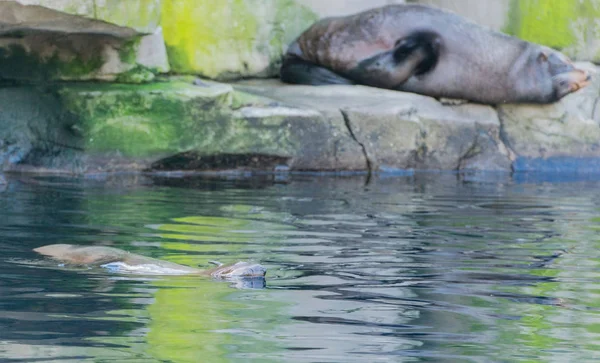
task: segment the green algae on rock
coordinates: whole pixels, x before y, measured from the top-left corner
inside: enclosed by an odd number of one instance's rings
[[[600,62],[600,24],[597,20],[600,15],[600,3],[595,0],[582,0],[578,1],[562,0],[511,0],[507,25],[503,30],[507,33],[529,41],[549,46],[561,50],[566,54],[576,60]]]
[[[457,1],[453,0],[409,0],[413,2],[441,7],[455,12],[480,24],[525,40],[559,49],[567,55],[577,61],[600,62],[600,24],[597,20],[600,15],[600,3],[596,0],[496,0],[492,1],[470,0]]]
[[[271,76],[277,74],[280,58],[288,44],[303,30],[318,18],[313,12],[291,0],[234,0],[224,1],[202,0],[182,0],[180,1],[164,1],[162,11],[162,24],[172,70],[179,73],[198,74],[211,79],[228,80],[253,76]]]
[[[138,85],[118,84],[68,84],[60,86],[57,93],[65,111],[77,120],[76,128],[81,136],[82,150],[87,160],[87,171],[148,170],[154,165],[161,170],[188,170],[198,165],[211,165],[211,162],[198,161],[224,158],[236,165],[245,159],[252,165],[263,164],[272,169],[275,161],[297,169],[326,170],[343,170],[354,164],[353,169],[359,169],[365,165],[359,148],[347,133],[341,119],[332,124],[331,120],[314,110],[292,107],[275,101],[233,90],[230,85],[204,81],[196,85],[185,81],[185,76],[171,80]],[[348,158],[355,158],[355,163],[349,162]]]
[[[215,127],[219,127],[218,119],[221,108],[227,108],[231,101],[231,87],[225,85],[203,88],[180,82],[163,82],[136,86],[120,84],[72,84],[61,87],[58,93],[65,109],[80,119],[79,127],[83,136],[85,152],[91,155],[97,154],[106,155],[115,154],[132,158],[161,156],[183,151],[193,147],[195,140],[208,143],[212,138],[211,128],[202,122],[215,122]]]

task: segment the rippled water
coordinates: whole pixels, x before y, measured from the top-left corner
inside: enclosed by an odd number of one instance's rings
[[[417,176],[374,179],[367,184],[364,177],[297,177],[280,180],[264,179],[216,180],[198,178],[114,177],[104,180],[56,178],[11,177],[0,199],[0,360],[36,362],[227,362],[231,361],[342,362],[467,362],[582,362],[600,359],[600,182],[590,181],[546,182],[542,180],[492,178],[469,180],[453,175],[422,174]],[[124,275],[103,270],[64,266],[40,258],[31,249],[50,243],[114,246],[148,256],[192,266],[209,267],[209,261],[256,260],[268,267],[265,288],[241,289],[234,284],[200,277]]]

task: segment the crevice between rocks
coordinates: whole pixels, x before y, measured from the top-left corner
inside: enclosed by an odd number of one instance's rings
[[[499,140],[503,145],[505,147],[508,154],[508,157],[511,163],[511,172],[515,172],[514,163],[516,161],[517,155],[514,151],[508,139],[505,129],[503,118],[503,114],[499,108],[494,107],[499,121]]]
[[[359,144],[361,148],[366,162],[366,167],[370,177],[373,171],[372,168],[372,162],[369,157],[366,148],[364,144],[360,142],[354,133],[351,124],[349,116],[345,110],[341,109],[340,110],[340,111],[347,129],[352,139]]]
[[[458,161],[455,170],[460,171],[462,166],[468,159],[473,157],[477,155],[476,151],[479,145],[478,140],[479,140],[479,136],[477,135],[474,139],[472,143],[462,155],[459,155]]]

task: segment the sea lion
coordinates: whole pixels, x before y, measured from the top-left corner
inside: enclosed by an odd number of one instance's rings
[[[220,278],[243,278],[264,277],[267,269],[261,265],[242,261],[232,264],[219,266],[208,270],[204,270],[152,258],[128,252],[117,248],[102,246],[81,246],[66,244],[52,244],[33,249],[38,253],[64,263],[76,265],[99,266],[118,271],[152,274],[179,275],[199,275]]]
[[[283,59],[280,75],[282,82],[307,85],[356,84],[415,93],[440,98],[460,99],[485,104],[520,103],[552,103],[586,86],[591,80],[590,72],[575,67],[568,57],[556,50],[488,29],[450,11],[419,4],[395,4],[372,9],[352,15],[321,19],[306,30],[290,45]]]

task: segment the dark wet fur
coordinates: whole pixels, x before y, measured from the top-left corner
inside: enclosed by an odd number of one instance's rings
[[[414,34],[406,38],[402,39],[398,42],[394,51],[394,59],[399,63],[403,62],[413,53],[418,50],[422,50],[427,56],[415,67],[414,75],[422,75],[434,69],[439,60],[441,40],[438,34],[431,32],[415,32]]]
[[[296,84],[311,85],[317,86],[322,85],[330,85],[334,84],[343,85],[351,85],[355,83],[324,67],[319,66],[315,64],[301,59],[292,55],[288,55],[284,58],[280,73],[280,77],[283,82]]]
[[[280,79],[284,82],[288,83],[319,86],[336,84],[340,85],[371,84],[370,80],[377,78],[378,72],[393,68],[400,68],[401,76],[397,83],[401,83],[413,75],[422,75],[434,69],[439,59],[439,53],[441,40],[437,34],[432,32],[416,32],[411,36],[398,40],[395,47],[389,51],[364,60],[354,69],[342,75],[326,68],[292,55],[285,55],[280,72]],[[410,60],[416,53],[420,54],[418,62],[411,64]],[[399,84],[392,84],[387,88],[395,88]]]

